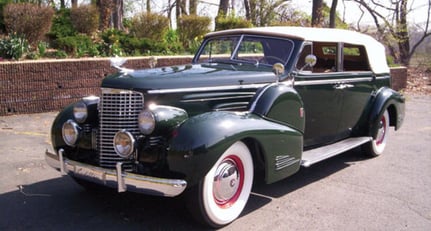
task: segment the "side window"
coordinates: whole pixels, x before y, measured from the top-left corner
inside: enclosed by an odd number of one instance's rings
[[[312,45],[310,44],[306,44],[303,48],[298,58],[297,64],[296,65],[296,69],[302,71],[307,71],[309,72],[313,70],[313,67],[306,65],[305,58],[306,60],[307,55],[313,54],[312,47]]]
[[[368,58],[365,47],[359,45],[345,44],[344,43],[343,52],[343,67],[344,71],[369,71],[371,70],[369,65]]]
[[[338,52],[338,43],[329,43],[313,42],[313,44],[306,44],[303,48],[300,55],[299,55],[297,63],[296,68],[301,71],[306,71],[314,73],[324,73],[335,72],[338,70],[337,66],[338,60],[337,62]],[[316,59],[316,64],[312,67],[306,65],[305,62],[306,56],[310,54],[315,55]]]
[[[314,66],[313,71],[318,73],[335,72],[338,70],[337,65],[337,54],[338,44],[336,43],[314,43],[313,46],[314,54],[316,55],[317,59],[316,65]]]

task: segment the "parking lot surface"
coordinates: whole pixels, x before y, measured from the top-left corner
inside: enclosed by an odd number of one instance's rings
[[[382,156],[375,158],[366,158],[361,155],[360,149],[353,150],[300,171],[292,177],[270,185],[256,185],[245,209],[238,219],[220,230],[431,230],[431,96],[407,95],[406,114],[405,122],[399,131],[391,131],[386,151]],[[43,154],[50,145],[49,131],[56,112],[0,117],[0,230],[173,230],[200,230],[205,229],[190,218],[184,207],[182,198],[163,198],[127,193],[108,193],[98,194],[86,192],[68,177],[61,177],[59,173],[45,163]]]

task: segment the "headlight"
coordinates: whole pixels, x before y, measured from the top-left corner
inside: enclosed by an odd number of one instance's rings
[[[76,123],[71,120],[69,120],[63,124],[62,131],[62,136],[65,143],[70,146],[74,146],[78,140],[80,128]]]
[[[155,127],[155,119],[154,115],[151,111],[147,110],[142,110],[144,111],[140,112],[138,119],[138,123],[140,131],[144,134],[146,135],[150,134],[154,131]]]
[[[73,108],[73,113],[75,120],[79,123],[90,122],[94,121],[97,116],[97,105],[99,104],[100,98],[96,96],[86,96],[88,97],[83,97],[82,100],[76,103]]]
[[[74,117],[77,122],[82,123],[87,119],[88,113],[87,106],[85,102],[84,101],[80,101],[76,103],[73,109],[73,113]]]
[[[125,130],[120,130],[122,131],[118,131],[114,137],[114,148],[117,154],[121,157],[125,158],[129,158],[132,153],[134,152],[135,142],[133,135]]]

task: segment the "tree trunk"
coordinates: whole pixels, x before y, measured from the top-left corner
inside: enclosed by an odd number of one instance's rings
[[[118,30],[122,30],[124,29],[123,24],[123,0],[114,0],[113,8],[112,10],[113,14],[112,15],[113,23],[113,27]]]
[[[198,0],[190,0],[189,5],[190,3],[190,11],[189,9],[190,15],[197,15],[197,8]]]
[[[336,21],[335,23],[336,17],[336,10],[338,2],[338,0],[332,0],[332,3],[330,11],[330,18],[329,27],[331,28],[335,28],[336,26]]]
[[[246,18],[248,21],[251,21],[251,15],[250,8],[250,4],[248,0],[244,0],[244,6],[245,10]]]
[[[151,12],[151,3],[150,5],[151,1],[152,0],[146,0],[146,12],[149,13]]]
[[[311,26],[314,27],[320,27],[322,26],[323,18],[323,11],[322,13],[323,7],[323,0],[313,0],[312,7],[312,19]]]
[[[77,8],[78,6],[78,0],[71,0],[71,4],[72,8]]]
[[[229,0],[220,0],[219,7],[217,15],[217,18],[221,17],[225,17],[227,16],[229,4]]]
[[[408,32],[407,17],[407,0],[401,0],[398,7],[399,11],[397,21],[398,47],[399,45],[400,55],[400,62],[404,65],[408,66],[410,61],[410,41]]]

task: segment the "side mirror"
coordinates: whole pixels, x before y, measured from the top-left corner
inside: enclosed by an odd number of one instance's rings
[[[315,55],[311,54],[310,54],[306,56],[304,62],[305,60],[305,64],[300,70],[301,72],[304,68],[308,67],[312,67],[316,65],[317,61],[317,57]]]
[[[276,77],[276,82],[278,82],[280,78],[280,76],[284,74],[285,70],[285,68],[283,64],[281,63],[275,63],[272,68],[272,70]]]

